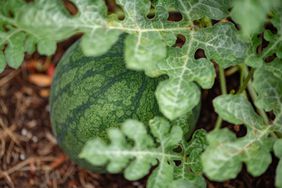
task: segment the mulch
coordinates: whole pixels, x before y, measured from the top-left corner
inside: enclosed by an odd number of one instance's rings
[[[96,174],[80,168],[71,161],[68,158],[56,143],[56,139],[52,133],[49,115],[49,109],[48,100],[50,89],[50,85],[54,71],[54,66],[53,62],[57,62],[65,49],[63,49],[75,40],[71,39],[59,47],[56,55],[49,59],[46,57],[42,57],[37,54],[27,57],[26,61],[20,69],[16,70],[7,69],[0,76],[0,188],[83,188],[104,188],[111,187],[115,188],[143,187],[144,182],[130,182],[123,179],[122,175]]]

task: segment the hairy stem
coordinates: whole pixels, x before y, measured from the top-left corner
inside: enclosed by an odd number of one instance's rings
[[[219,77],[220,81],[221,93],[223,94],[227,94],[226,81],[224,73],[224,69],[220,66],[222,65],[219,65]]]
[[[232,75],[236,73],[239,69],[239,67],[238,66],[234,66],[234,67],[228,69],[225,73],[225,74],[227,77]]]
[[[222,122],[223,121],[221,117],[219,116],[218,115],[216,122],[214,130],[216,130],[220,129]]]
[[[250,71],[249,73],[246,66],[243,66],[247,72],[247,76],[240,86],[239,91],[236,93],[240,94],[245,91],[247,87],[250,82],[251,77],[252,78],[254,71],[253,67]],[[242,72],[243,77],[244,79],[244,69]]]
[[[219,66],[219,75],[220,83],[221,93],[223,94],[227,94],[226,79],[225,80],[224,70],[220,64]],[[222,122],[222,118],[219,116],[218,116],[216,121],[215,130],[216,130],[220,129]]]

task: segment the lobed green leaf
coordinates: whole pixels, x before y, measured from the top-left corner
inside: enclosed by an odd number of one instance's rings
[[[280,0],[280,6],[277,6],[277,10],[273,11],[271,22],[276,29],[277,29],[277,33],[273,33],[273,31],[267,30],[264,33],[264,37],[269,43],[267,47],[264,50],[262,54],[262,57],[265,58],[274,54],[281,59],[282,57],[282,52],[281,54],[282,46],[282,14],[281,12],[282,4]]]
[[[108,16],[105,1],[77,0],[71,0],[79,11],[74,15],[70,14],[61,1],[49,1],[39,0],[28,3],[18,0],[14,2],[21,2],[21,6],[12,7],[13,3],[6,3],[14,13],[14,18],[4,13],[3,9],[0,13],[0,44],[9,44],[9,40],[21,33],[18,49],[12,50],[8,48],[3,50],[12,60],[7,61],[10,66],[17,67],[21,64],[24,52],[32,53],[36,48],[41,54],[50,55],[55,51],[57,42],[65,39],[77,33],[83,33],[80,45],[86,55],[100,55],[106,52],[117,40],[120,33],[128,33],[125,42],[125,60],[128,68],[136,70],[143,70],[148,76],[155,77],[164,74],[169,75],[169,80],[162,83],[159,87],[156,94],[161,111],[168,119],[173,120],[188,112],[198,104],[200,96],[200,89],[196,84],[205,89],[211,88],[214,82],[215,72],[211,60],[215,61],[224,67],[235,65],[241,62],[245,55],[246,46],[237,35],[237,31],[231,23],[221,23],[205,28],[195,25],[193,21],[203,18],[220,20],[228,16],[228,10],[230,6],[230,0],[199,0],[188,2],[181,0],[161,0],[152,2],[148,0],[144,1],[119,0],[115,1],[122,7],[124,14],[124,20],[119,20],[113,16]],[[168,21],[170,11],[179,12],[182,16],[182,20],[175,22]],[[173,46],[179,33],[186,38],[185,44],[181,48]],[[203,49],[207,57],[197,60],[193,57],[198,49]],[[151,20],[146,17],[152,8],[156,15]],[[8,33],[9,37],[1,37],[7,35],[3,28],[12,27]],[[192,97],[179,104],[187,95]],[[26,49],[21,48],[24,45]]]
[[[278,59],[268,64],[266,64],[259,68],[255,70],[254,77],[253,86],[258,94],[258,98],[256,102],[256,105],[262,109],[266,110],[267,111],[273,111],[276,116],[274,123],[275,124],[281,128],[282,122],[282,69],[282,65],[281,60]]]
[[[222,95],[213,100],[213,104],[216,112],[225,120],[231,123],[236,124],[245,124],[250,126],[253,128],[258,127],[264,124],[262,117],[259,116],[254,110],[251,104],[244,95]]]
[[[271,140],[267,138],[270,133],[270,129],[261,130],[249,131],[247,135],[241,138],[237,138],[232,132],[227,129],[218,130],[208,134],[207,138],[209,143],[208,147],[202,156],[203,170],[210,179],[218,181],[222,181],[235,178],[240,171],[242,166],[242,162],[245,162],[247,166],[247,170],[254,176],[258,176],[265,172],[272,160],[270,152],[272,144]]]
[[[171,126],[168,121],[160,117],[156,117],[150,121],[150,135],[143,124],[135,120],[128,120],[122,125],[121,130],[116,128],[108,131],[110,143],[106,143],[102,140],[97,138],[87,142],[80,155],[83,158],[95,165],[106,165],[107,170],[112,173],[118,173],[123,171],[125,177],[129,180],[136,180],[141,178],[148,174],[150,170],[153,166],[157,166],[153,171],[148,180],[147,186],[157,188],[170,187],[169,185],[175,180],[184,179],[182,180],[193,181],[201,175],[201,169],[193,170],[195,165],[201,164],[195,158],[200,156],[206,144],[204,141],[196,141],[205,139],[205,133],[202,131],[194,135],[191,141],[190,147],[190,151],[198,150],[194,152],[187,153],[185,149],[181,152],[175,152],[174,149],[178,146],[185,142],[182,129],[178,126]],[[174,161],[181,161],[181,165],[177,166]],[[187,155],[191,155],[192,161],[188,160]],[[187,147],[183,145],[182,147]]]
[[[216,130],[208,134],[207,138],[209,145],[202,156],[203,169],[207,176],[212,179],[218,181],[222,181],[235,178],[240,171],[242,166],[242,162],[246,162],[247,170],[254,176],[258,176],[265,172],[272,160],[270,152],[273,144],[273,140],[269,136],[272,132],[273,127],[264,125],[264,123],[261,117],[257,115],[251,105],[245,97],[241,95],[223,95],[216,98],[213,103],[216,111],[223,119],[235,124],[240,124],[244,123],[247,127],[247,134],[243,137],[237,138],[236,135],[227,129]]]

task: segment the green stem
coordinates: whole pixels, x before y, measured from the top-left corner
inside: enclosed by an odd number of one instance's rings
[[[248,73],[247,72],[247,76],[243,82],[240,86],[240,88],[238,92],[236,93],[240,94],[245,91],[247,87],[250,82],[251,77],[252,78],[254,71],[254,70],[252,67],[249,73],[246,66],[245,65],[245,69]],[[244,75],[244,71],[242,71],[243,74],[241,75]]]
[[[232,75],[236,73],[239,69],[238,66],[234,66],[234,67],[228,69],[225,73],[225,74],[227,77]]]
[[[240,65],[240,87],[243,85],[244,81],[244,75],[242,65]]]
[[[275,132],[275,134],[278,138],[282,138],[282,133],[280,132]]]
[[[219,76],[221,89],[221,93],[223,94],[227,94],[226,81],[225,79],[224,70],[221,66],[220,64],[219,67]]]
[[[224,94],[222,95],[227,94],[226,79],[225,80],[224,70],[220,64],[219,67],[219,77],[220,81],[221,93]],[[216,121],[215,130],[216,130],[220,129],[222,122],[223,121],[221,117],[219,116],[218,116]]]
[[[216,122],[214,130],[219,130],[221,126],[223,120],[222,119],[220,116],[218,116]]]

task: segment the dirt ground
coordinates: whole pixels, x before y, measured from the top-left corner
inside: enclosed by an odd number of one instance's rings
[[[32,75],[37,75],[27,71],[26,66],[17,71],[8,70],[1,75],[0,84],[0,188],[43,188],[51,187],[55,188],[60,187],[74,188],[83,187],[87,188],[106,187],[142,187],[139,182],[127,182],[119,175],[103,175],[91,173],[74,165],[56,144],[56,140],[52,134],[49,117],[48,94],[49,90],[49,86],[43,87],[31,83]],[[43,82],[48,85],[47,77],[39,79],[47,79]]]

